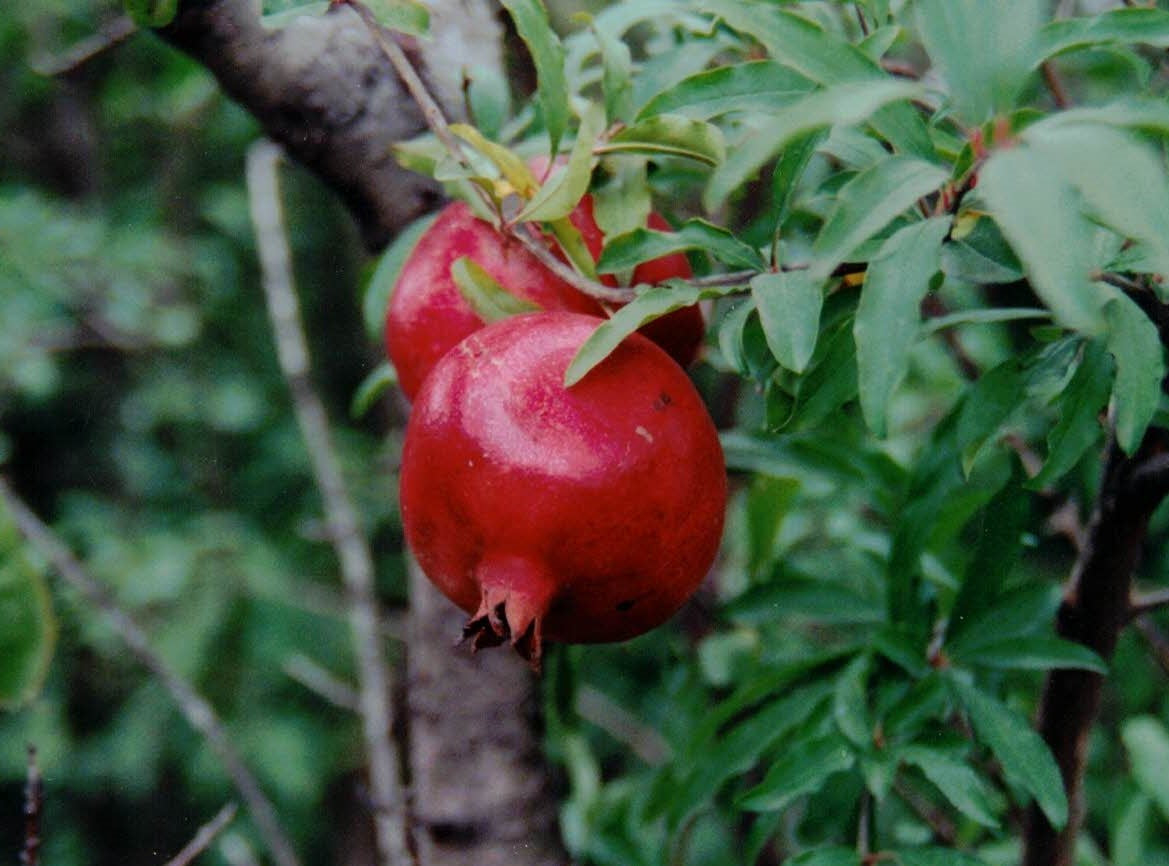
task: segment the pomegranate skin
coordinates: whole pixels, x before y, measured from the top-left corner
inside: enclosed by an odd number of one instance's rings
[[[626,640],[661,624],[694,592],[709,569],[720,543],[727,493],[724,461],[716,430],[686,373],[650,340],[635,334],[570,390],[563,386],[564,372],[581,344],[599,323],[594,317],[562,312],[524,314],[489,325],[465,339],[438,363],[417,394],[406,434],[401,468],[401,508],[406,537],[424,572],[445,595],[473,616],[466,631],[478,647],[509,641],[537,665],[543,640],[584,643]]]
[[[462,296],[451,275],[451,266],[459,257],[468,256],[511,292],[543,308],[604,315],[600,305],[554,275],[515,239],[504,236],[490,224],[477,218],[467,204],[458,200],[446,206],[418,242],[402,269],[388,305],[386,327],[386,350],[397,372],[400,388],[412,400],[427,373],[448,350],[464,338],[485,324]]]

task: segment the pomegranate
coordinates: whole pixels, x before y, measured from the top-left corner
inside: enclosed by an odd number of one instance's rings
[[[387,352],[398,373],[400,388],[412,400],[426,375],[444,353],[484,323],[459,292],[449,270],[456,259],[468,255],[498,283],[520,297],[544,309],[605,315],[603,306],[556,276],[522,245],[476,217],[466,203],[454,202],[445,207],[433,225],[424,233],[404,265],[393,292],[387,313],[386,336]],[[650,323],[642,330],[684,366],[695,360],[706,326],[698,306],[683,309]],[[690,277],[691,271],[684,255],[676,254],[641,264],[634,273],[635,282],[657,283],[673,277]],[[594,258],[600,255],[604,238],[594,218],[591,197],[586,196],[570,217]],[[669,228],[660,215],[652,214],[648,225],[654,228]],[[604,276],[605,284],[616,286],[616,279]]]
[[[661,624],[693,593],[710,567],[720,542],[727,492],[723,457],[716,431],[699,396],[683,370],[650,340],[634,333],[572,389],[563,387],[564,370],[598,322],[594,317],[566,312],[541,312],[510,317],[475,332],[439,361],[417,394],[404,443],[401,474],[401,509],[406,538],[426,575],[449,598],[471,615],[464,632],[476,648],[508,642],[537,666],[544,641],[588,643],[626,640]]]

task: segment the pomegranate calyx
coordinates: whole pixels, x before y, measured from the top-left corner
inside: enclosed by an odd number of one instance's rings
[[[485,562],[477,569],[482,589],[479,608],[463,627],[463,641],[470,640],[473,651],[510,642],[516,652],[530,664],[534,670],[539,671],[543,648],[543,620],[555,595],[556,584],[543,569],[526,559],[517,557],[502,557]]]

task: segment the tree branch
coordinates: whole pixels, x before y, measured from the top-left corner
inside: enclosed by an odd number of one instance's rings
[[[1126,457],[1114,442],[1110,443],[1097,504],[1089,524],[1087,538],[1065,590],[1056,623],[1058,635],[1088,647],[1105,659],[1112,657],[1121,631],[1129,620],[1131,586],[1151,515],[1168,492],[1161,466],[1169,446],[1169,430],[1152,429],[1136,455]],[[1022,866],[1072,866],[1075,841],[1083,819],[1083,777],[1088,737],[1098,714],[1104,677],[1086,670],[1053,670],[1046,679],[1036,726],[1053,752],[1060,769],[1069,803],[1069,820],[1063,831],[1056,831],[1035,804],[1028,810]]]
[[[252,220],[255,227],[267,307],[276,341],[278,362],[292,396],[293,406],[324,506],[332,543],[338,556],[342,578],[350,601],[349,617],[360,682],[359,698],[373,794],[376,803],[375,822],[381,861],[390,866],[412,863],[406,818],[406,803],[400,776],[402,762],[392,734],[389,670],[384,660],[374,592],[375,571],[371,553],[341,471],[324,405],[312,384],[307,344],[293,285],[291,258],[278,187],[279,147],[263,141],[252,146],[247,157],[247,177]]]
[[[211,821],[199,828],[196,834],[186,846],[163,866],[187,866],[206,850],[235,817],[238,806],[234,803],[228,803],[221,809]]]
[[[341,8],[327,14],[300,16],[278,30],[265,30],[258,13],[259,4],[246,0],[184,0],[174,21],[157,33],[204,65],[216,76],[225,91],[254,115],[268,135],[339,194],[356,219],[367,244],[374,249],[384,246],[403,225],[434,208],[441,196],[437,183],[402,169],[394,159],[393,145],[425,130],[424,120],[360,19]],[[479,65],[500,67],[499,26],[485,0],[431,0],[431,38],[411,45],[423,75],[450,115],[462,116],[462,73]]]
[[[299,860],[288,837],[281,826],[274,807],[229,737],[220,719],[207,701],[154,650],[145,632],[115,601],[103,585],[87,572],[71,551],[13,490],[4,478],[0,477],[0,497],[10,512],[22,536],[48,560],[58,575],[104,616],[111,627],[142,665],[155,676],[172,697],[187,722],[206,739],[247,804],[257,828],[278,866],[299,866]]]

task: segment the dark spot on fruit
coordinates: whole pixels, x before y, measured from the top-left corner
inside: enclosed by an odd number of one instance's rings
[[[616,606],[616,611],[625,612],[631,609],[636,602],[636,599],[630,599],[619,602]]]
[[[655,401],[653,405],[654,405],[655,410],[661,411],[663,410],[672,403],[672,399],[669,394],[663,391]]]

